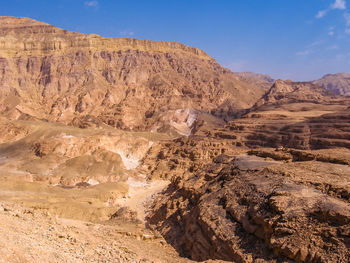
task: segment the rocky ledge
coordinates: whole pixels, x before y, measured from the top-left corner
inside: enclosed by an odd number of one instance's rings
[[[349,190],[345,182],[349,182],[350,166],[328,163],[324,165],[315,161],[301,162],[295,161],[287,166],[281,161],[270,161],[252,156],[237,156],[219,155],[208,164],[194,173],[188,175],[186,179],[180,176],[174,178],[172,183],[155,204],[149,221],[160,231],[168,242],[172,244],[182,255],[198,261],[217,259],[242,262],[350,262],[350,221]],[[339,187],[343,195],[334,194],[331,189]],[[329,171],[333,171],[331,180],[329,176]],[[293,174],[287,171],[298,171]]]

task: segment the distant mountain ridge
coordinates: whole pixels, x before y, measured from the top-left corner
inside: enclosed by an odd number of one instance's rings
[[[320,85],[320,86],[329,90],[338,95],[346,96],[350,96],[350,74],[348,73],[340,73],[336,74],[328,74],[322,77],[321,79],[313,81],[314,84]]]
[[[267,82],[272,83],[275,81],[271,76],[267,74],[263,74],[251,72],[235,72],[234,74],[238,75],[239,76],[244,78],[255,79],[262,80]]]
[[[346,96],[350,96],[350,73],[342,72],[344,73],[331,74],[327,74],[323,76],[323,77],[319,79],[314,81],[310,81],[310,83],[317,85],[332,92],[337,95]],[[251,72],[234,72],[235,75],[243,79],[254,83],[260,85],[268,86],[273,84],[276,80],[270,76],[266,74],[262,74]]]
[[[264,90],[267,91],[269,90],[275,81],[272,77],[266,74],[262,74],[251,72],[234,72],[235,75],[242,81],[250,83],[250,84],[258,86]]]

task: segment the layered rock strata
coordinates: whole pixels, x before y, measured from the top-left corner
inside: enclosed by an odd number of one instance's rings
[[[151,130],[172,130],[171,122],[178,122],[176,112],[189,110],[194,111],[212,112],[221,116],[229,116],[242,109],[250,108],[264,92],[264,88],[241,79],[228,70],[223,68],[203,51],[177,43],[131,39],[109,39],[98,36],[69,32],[44,23],[25,18],[1,17],[0,22],[0,98],[0,113],[10,119],[29,118],[59,122],[80,127],[99,126],[106,125],[122,129]]]
[[[187,172],[187,176],[178,175],[174,177],[172,183],[154,205],[150,221],[177,250],[183,255],[195,260],[219,259],[237,262],[348,262],[350,257],[348,236],[350,223],[349,188],[344,185],[348,184],[350,171],[349,166],[328,163],[324,165],[317,162],[294,162],[287,165],[279,161],[274,162],[252,157],[220,155],[194,173]],[[338,195],[326,189],[339,189]],[[332,169],[332,180],[328,175]]]

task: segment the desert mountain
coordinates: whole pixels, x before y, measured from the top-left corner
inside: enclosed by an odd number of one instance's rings
[[[234,72],[235,75],[239,77],[240,77],[241,80],[251,83],[252,85],[256,85],[260,87],[265,90],[268,90],[274,82],[275,80],[271,78],[272,77],[266,74],[262,74],[250,72]]]
[[[335,96],[332,92],[319,86],[309,82],[296,82],[277,80],[273,85],[243,118],[231,121],[227,126],[234,131],[240,142],[250,147],[287,147],[303,149],[319,149],[333,147],[349,147],[349,123],[348,118],[350,102],[347,98]]]
[[[241,77],[246,78],[261,80],[271,83],[275,82],[274,81],[274,80],[270,75],[258,73],[250,72],[235,72],[233,73]]]
[[[210,112],[220,115],[230,115],[239,110],[251,107],[265,91],[263,87],[239,78],[228,70],[222,67],[203,51],[177,43],[131,39],[109,39],[98,36],[69,32],[44,23],[26,18],[0,17],[0,69],[1,101],[0,112],[11,119],[16,119],[26,117],[70,124],[80,127],[108,125],[116,128],[143,130],[147,129],[162,130],[174,125],[181,133],[188,133],[188,126],[192,125],[191,119],[199,112]],[[186,120],[184,125],[179,119]]]
[[[282,104],[296,102],[309,102],[316,103],[325,102],[330,99],[333,94],[332,92],[328,90],[308,82],[297,82],[277,80],[272,86],[262,97],[256,104],[255,107],[262,105],[275,104]]]
[[[341,95],[350,96],[350,74],[348,73],[340,73],[336,74],[329,74],[324,76],[320,79],[313,82],[314,83],[319,85],[327,89],[328,89],[336,94]]]

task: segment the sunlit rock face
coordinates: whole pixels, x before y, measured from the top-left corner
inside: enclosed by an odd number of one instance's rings
[[[164,123],[163,113],[184,109],[190,109],[206,112],[213,112],[221,116],[231,115],[240,110],[252,106],[263,93],[265,88],[241,79],[219,65],[203,51],[177,43],[131,39],[109,39],[98,36],[69,32],[44,23],[25,18],[1,17],[0,22],[0,97],[0,112],[12,119],[33,117],[39,119],[65,123],[80,127],[99,126],[107,125],[118,128],[138,130],[155,129],[167,129],[169,122]],[[183,128],[175,127],[179,132],[188,134]]]

